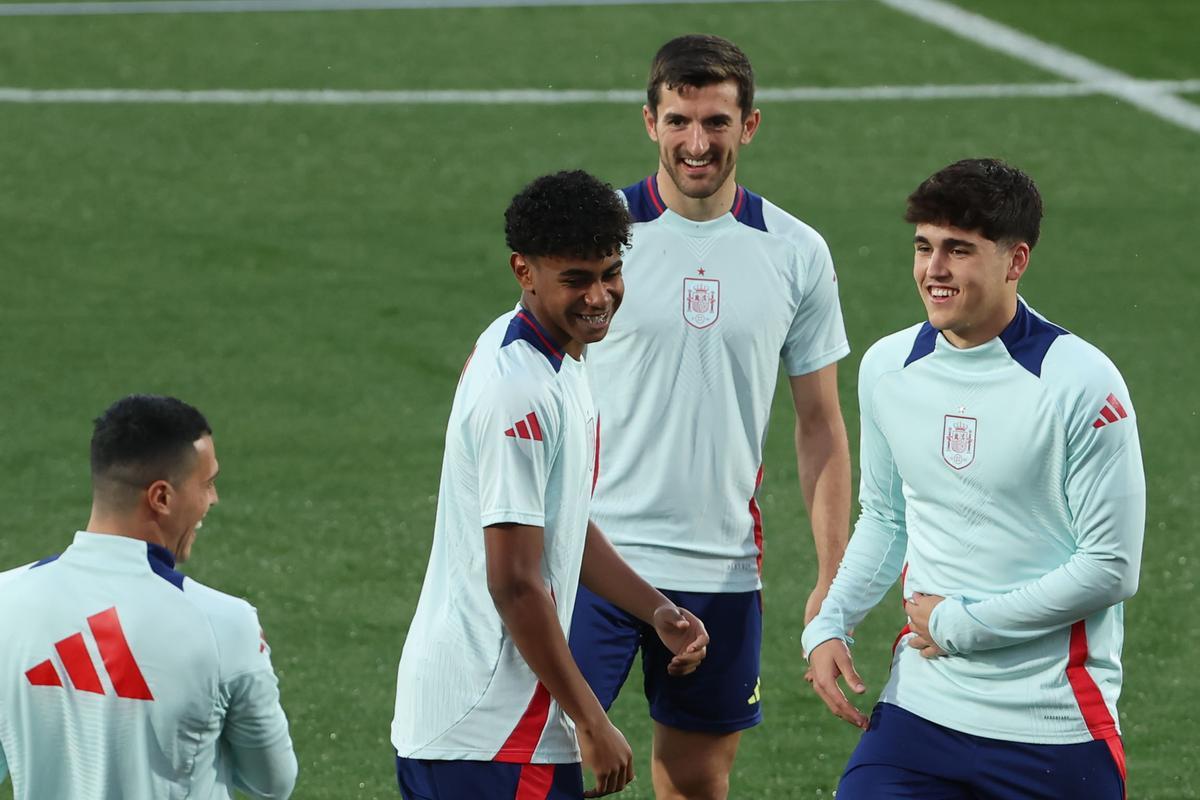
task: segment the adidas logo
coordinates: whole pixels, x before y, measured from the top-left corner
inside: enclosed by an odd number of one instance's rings
[[[1116,398],[1114,394],[1109,394],[1106,400],[1106,405],[1102,406],[1099,412],[1099,417],[1093,423],[1093,428],[1101,428],[1108,424],[1117,422],[1121,419],[1125,419],[1128,415],[1120,401]]]
[[[525,419],[517,422],[510,428],[505,431],[505,436],[515,438],[537,441],[543,441],[543,437],[541,428],[535,413],[531,412],[526,415]]]
[[[753,693],[751,695],[747,700],[747,705],[753,705],[759,703],[761,699],[761,677],[756,682]]]
[[[109,678],[118,697],[137,700],[154,701],[153,696],[128,645],[115,607],[88,617],[87,621]],[[55,643],[54,648],[74,688],[79,691],[104,695],[106,693],[86,644],[82,633],[76,633]],[[47,687],[65,687],[53,662],[48,659],[27,670],[25,674],[31,685]]]

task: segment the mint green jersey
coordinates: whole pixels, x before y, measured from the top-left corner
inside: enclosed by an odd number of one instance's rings
[[[928,660],[906,644],[907,628],[896,642],[890,677],[880,698],[938,724],[970,734],[1028,743],[1065,744],[1118,735],[1117,706],[1122,681],[1123,601],[1136,591],[1144,530],[1145,486],[1134,410],[1119,372],[1098,349],[1032,312],[1022,301],[1013,321],[998,338],[969,349],[957,349],[926,322],[884,338],[867,351],[860,368],[861,444],[860,518],[827,599],[802,637],[806,653],[830,638],[844,638],[902,575],[904,596],[917,592],[945,597],[932,614],[929,633],[948,655]]]
[[[11,773],[14,800],[228,800],[237,789],[255,798],[287,798],[296,781],[297,765],[267,645],[254,608],[244,601],[209,588],[174,570],[174,557],[163,547],[123,536],[81,531],[62,555],[0,574],[0,779]]]

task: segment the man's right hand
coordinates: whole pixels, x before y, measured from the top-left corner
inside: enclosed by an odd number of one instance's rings
[[[591,727],[578,726],[577,731],[583,762],[595,775],[595,787],[584,792],[584,798],[595,798],[621,791],[634,778],[633,757],[631,749],[623,735],[604,715]]]
[[[834,715],[864,730],[868,729],[869,719],[847,700],[837,681],[840,676],[851,690],[858,694],[866,692],[865,685],[855,669],[849,648],[842,639],[830,639],[817,646],[809,655],[809,662],[813,688]]]

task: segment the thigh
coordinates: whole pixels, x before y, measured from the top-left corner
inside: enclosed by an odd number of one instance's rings
[[[627,677],[643,637],[646,626],[639,620],[579,585],[569,637],[569,643],[572,654],[584,677],[606,711],[611,707]]]
[[[584,795],[581,764],[538,765],[475,761],[445,761],[401,758],[397,757],[397,775],[402,797],[406,800],[516,800],[579,800]]]
[[[899,800],[906,798],[937,800],[973,800],[968,783],[971,776],[975,744],[971,736],[938,725],[891,704],[881,703],[873,709],[868,730],[862,734],[839,783],[837,795],[840,800]]]
[[[1042,745],[992,740],[981,746],[974,789],[979,800],[1056,800],[1063,798],[1085,797],[1089,800],[1123,800],[1125,792],[1123,769],[1124,757],[1120,739],[1115,737],[1112,741],[1100,740],[1064,745]]]
[[[653,633],[647,634],[643,651],[643,667],[646,693],[652,718],[662,725],[679,730],[711,734],[730,734],[761,723],[759,673],[762,632],[761,596],[759,592],[729,593],[697,593],[666,590],[665,594],[675,603],[688,609],[703,621],[711,639],[706,658],[692,674],[678,677],[668,676],[666,669],[672,655]]]

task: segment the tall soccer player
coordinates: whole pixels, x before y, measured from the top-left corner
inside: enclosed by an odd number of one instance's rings
[[[830,250],[815,230],[736,182],[737,156],[760,128],[751,63],[736,45],[714,36],[691,35],[665,43],[652,61],[643,116],[646,132],[659,149],[657,172],[622,192],[634,220],[633,244],[624,269],[630,296],[606,340],[591,354],[604,432],[594,518],[639,575],[703,618],[714,639],[705,663],[688,679],[669,678],[661,667],[670,657],[640,621],[585,590],[581,594],[570,642],[589,682],[607,708],[615,699],[640,648],[643,656],[645,690],[654,722],[653,781],[659,800],[725,798],[741,731],[760,722],[760,685],[762,522],[757,498],[763,475],[763,447],[781,360],[789,379],[796,415],[795,436],[802,494],[810,512],[819,573],[804,618],[815,615],[848,539],[850,482],[848,445],[837,393],[836,362],[848,353]]]
[[[1121,800],[1126,768],[1115,708],[1122,681],[1123,602],[1137,587],[1144,526],[1145,488],[1134,410],[1122,377],[1100,350],[1034,312],[1016,292],[1039,236],[1043,202],[1032,179],[996,159],[953,163],[924,181],[908,198],[907,221],[915,224],[914,278],[929,320],[881,339],[865,354],[860,369],[862,512],[830,593],[803,635],[819,695],[834,713],[865,730],[840,782],[838,800],[952,799],[957,800]],[[836,685],[839,675],[858,694],[865,689],[852,664],[848,633],[900,578],[910,621],[895,643],[891,674],[869,723]]]
[[[622,249],[628,244],[629,216],[613,189],[578,170],[537,178],[515,197],[505,215],[511,267],[521,289],[520,305],[495,320],[480,336],[462,374],[450,413],[431,556],[423,588],[401,657],[392,734],[401,792],[407,800],[570,800],[619,792],[633,777],[632,754],[623,736],[611,723],[571,657],[566,638],[580,582],[645,623],[674,655],[661,667],[672,674],[689,674],[704,657],[707,637],[702,623],[635,575],[588,517],[597,475],[599,420],[591,395],[585,360],[590,345],[604,338],[623,298]],[[585,794],[580,759],[595,773],[595,785]]]
[[[10,771],[16,800],[107,798],[229,800],[236,789],[257,798],[287,798],[295,784],[297,765],[267,647],[254,607],[183,576],[174,566],[188,559],[202,519],[218,498],[215,483],[218,470],[211,429],[198,410],[174,398],[136,395],[117,401],[96,422],[91,444],[92,511],[87,527],[62,554],[0,575],[0,780]]]

